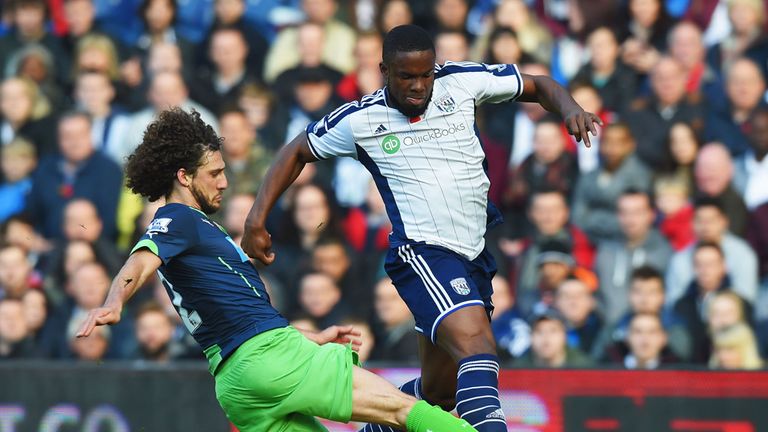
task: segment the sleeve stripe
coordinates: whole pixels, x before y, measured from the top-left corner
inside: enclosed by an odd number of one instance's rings
[[[524,84],[521,75],[517,66],[517,65],[512,64],[514,65],[509,65],[513,68],[515,75],[515,76],[518,82],[518,90],[517,95],[512,99],[516,99],[523,95],[524,89]]]
[[[316,159],[321,160],[325,160],[326,158],[321,156],[317,150],[312,142],[311,135],[310,133],[307,133],[307,138],[308,146],[313,155]]]
[[[156,244],[153,240],[147,239],[142,239],[134,246],[129,255],[143,248],[148,248],[151,252],[159,257],[159,252],[158,248]]]

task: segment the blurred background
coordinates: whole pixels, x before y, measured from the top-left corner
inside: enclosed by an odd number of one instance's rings
[[[505,214],[505,223],[486,234],[486,243],[498,261],[492,325],[504,367],[502,382],[510,431],[613,430],[749,431],[768,430],[758,405],[768,396],[768,377],[759,371],[768,352],[768,114],[766,99],[768,72],[767,0],[4,0],[0,6],[0,427],[0,431],[34,430],[52,414],[50,430],[226,430],[199,347],[187,334],[160,283],[153,279],[129,302],[120,323],[81,340],[72,335],[88,309],[102,304],[111,280],[162,202],[148,203],[126,190],[121,168],[157,112],[171,105],[195,110],[223,136],[229,188],[216,218],[238,243],[258,186],[280,147],[324,115],[385,85],[380,70],[382,35],[398,24],[417,23],[434,35],[438,60],[518,64],[523,73],[553,76],[587,110],[597,114],[607,123],[589,150],[569,137],[560,121],[535,104],[511,102],[477,107],[477,129],[489,160],[490,198]],[[396,383],[413,375],[418,364],[413,318],[382,269],[390,227],[381,199],[364,167],[350,158],[310,164],[278,203],[268,222],[278,260],[260,271],[275,306],[298,327],[321,329],[332,324],[353,324],[364,333],[363,360]],[[216,419],[218,426],[207,426],[195,417]],[[544,374],[527,369],[566,369]],[[125,425],[109,416],[126,416]]]

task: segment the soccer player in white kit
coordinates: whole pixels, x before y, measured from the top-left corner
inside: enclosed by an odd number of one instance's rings
[[[242,245],[247,254],[269,265],[275,258],[264,222],[271,208],[308,162],[342,156],[356,158],[370,171],[385,203],[393,227],[385,269],[416,319],[422,369],[421,378],[405,384],[401,389],[449,411],[456,407],[459,415],[481,432],[506,431],[506,423],[498,396],[498,359],[489,320],[493,307],[491,301],[491,280],[497,268],[483,241],[487,227],[501,222],[500,214],[488,199],[489,180],[484,169],[484,153],[475,128],[475,105],[515,100],[540,103],[544,108],[562,116],[570,133],[589,147],[589,133],[597,134],[595,124],[602,124],[598,117],[583,110],[563,88],[547,77],[520,74],[515,65],[490,65],[466,62],[435,65],[435,50],[430,36],[416,25],[394,27],[385,37],[381,70],[386,82],[385,87],[357,101],[346,104],[313,124],[281,150],[265,179],[247,221]]]

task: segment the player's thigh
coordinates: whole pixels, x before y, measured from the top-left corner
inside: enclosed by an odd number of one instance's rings
[[[308,340],[293,328],[284,328],[270,331],[246,341],[224,364],[216,374],[216,396],[229,419],[242,431],[325,430],[317,423],[295,415],[302,413],[294,407],[296,399],[294,395],[302,394],[308,378],[316,368],[315,363],[320,347]],[[298,422],[301,428],[290,426]]]
[[[416,323],[416,330],[435,344],[437,339],[437,330],[444,319],[457,311],[470,306],[486,307],[485,301],[468,270],[469,261],[446,249],[434,246],[416,244],[406,245],[390,250],[384,267],[401,296],[414,316]]]
[[[305,345],[311,345],[315,347],[311,358],[304,371],[304,378],[291,394],[286,397],[279,408],[279,412],[284,414],[297,413],[343,422],[348,422],[352,416],[353,386],[353,372],[357,359],[350,346],[333,343],[318,346],[314,343],[302,337]]]

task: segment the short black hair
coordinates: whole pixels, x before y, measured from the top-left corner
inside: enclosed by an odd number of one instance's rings
[[[403,52],[430,51],[434,54],[435,50],[434,43],[430,35],[421,27],[409,24],[398,26],[389,31],[386,35],[383,42],[383,62],[390,65],[396,54],[396,53]]]
[[[705,207],[710,207],[714,208],[725,217],[729,217],[726,212],[724,203],[720,198],[704,196],[700,196],[695,200],[694,205],[694,209],[698,210]]]
[[[694,248],[694,255],[701,250],[707,248],[715,249],[719,256],[724,259],[725,257],[722,247],[718,244],[714,242],[708,241],[701,241],[696,244]]]
[[[654,267],[647,265],[643,265],[633,270],[631,276],[631,281],[638,280],[659,280],[662,284],[662,288],[663,286],[664,278],[662,274],[659,270]]]
[[[173,189],[177,171],[182,168],[193,175],[202,164],[204,154],[208,151],[221,151],[221,140],[211,126],[206,124],[195,109],[188,113],[179,108],[174,108],[160,113],[157,119],[148,126],[144,134],[142,142],[128,158],[125,168],[128,186],[134,193],[144,196],[153,201],[170,194]]]

